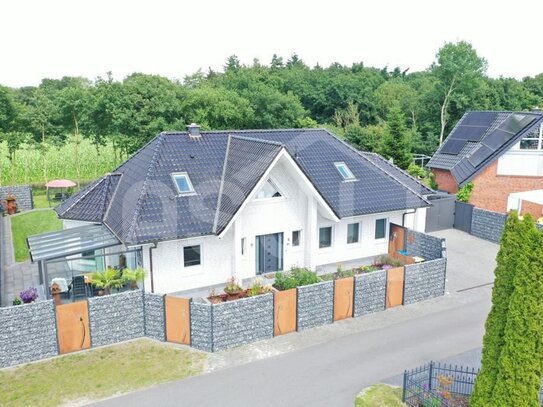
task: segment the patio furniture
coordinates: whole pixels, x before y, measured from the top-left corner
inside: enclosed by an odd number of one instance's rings
[[[87,284],[86,285],[84,276],[80,275],[81,276],[75,276],[72,281],[71,286],[72,290],[72,299],[75,301],[79,299],[84,299],[88,297]]]

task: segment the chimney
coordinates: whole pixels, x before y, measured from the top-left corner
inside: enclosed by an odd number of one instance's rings
[[[187,129],[189,137],[192,140],[199,140],[201,137],[200,130],[200,126],[195,123],[191,123],[191,124],[187,126]]]

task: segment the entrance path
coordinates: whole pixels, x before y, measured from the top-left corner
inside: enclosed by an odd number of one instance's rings
[[[402,373],[404,369],[416,367],[431,360],[442,360],[481,347],[485,319],[490,307],[492,274],[498,246],[453,229],[433,234],[447,239],[448,255],[448,295],[419,303],[344,321],[298,333],[291,334],[210,355],[208,369],[211,373],[181,381],[158,386],[101,402],[98,406],[171,406],[186,405],[209,406],[238,406],[242,405],[271,406],[352,406],[355,395],[364,387]]]

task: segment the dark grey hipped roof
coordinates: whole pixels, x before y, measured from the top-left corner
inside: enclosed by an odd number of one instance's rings
[[[468,182],[479,172],[507,151],[521,139],[539,131],[539,127],[543,121],[543,115],[538,112],[506,112],[485,111],[481,112],[466,112],[462,118],[456,125],[440,148],[436,152],[427,165],[431,168],[449,170],[460,186]]]
[[[285,130],[262,130],[202,132],[199,139],[190,139],[186,132],[160,134],[117,169],[114,176],[108,175],[94,183],[56,209],[60,218],[102,221],[123,242],[130,245],[220,233],[224,229],[282,149],[286,150],[338,218],[430,206],[422,196],[432,192],[405,173],[376,155],[359,152],[323,129],[289,129]],[[196,192],[191,195],[179,195],[170,174],[177,172],[187,172]],[[345,183],[333,162],[345,162],[358,180]],[[105,206],[89,204],[93,195],[104,197]]]

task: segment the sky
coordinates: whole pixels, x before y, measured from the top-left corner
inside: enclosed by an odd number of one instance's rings
[[[60,78],[64,76],[81,76],[93,79],[110,71],[119,80],[134,72],[157,74],[180,80],[199,69],[221,70],[228,56],[236,54],[242,63],[249,64],[256,58],[268,65],[274,52],[286,59],[295,52],[309,65],[327,66],[334,62],[350,65],[354,62],[363,62],[365,66],[409,68],[410,72],[427,69],[434,60],[436,53],[445,42],[468,41],[488,62],[488,75],[520,78],[543,73],[543,54],[541,50],[543,5],[542,0],[526,0],[521,2],[474,0],[431,1],[421,0],[356,1],[344,0],[323,1],[287,0],[194,0],[188,1],[144,0],[18,0],[0,2],[0,84],[14,87],[38,85],[42,78]]]

